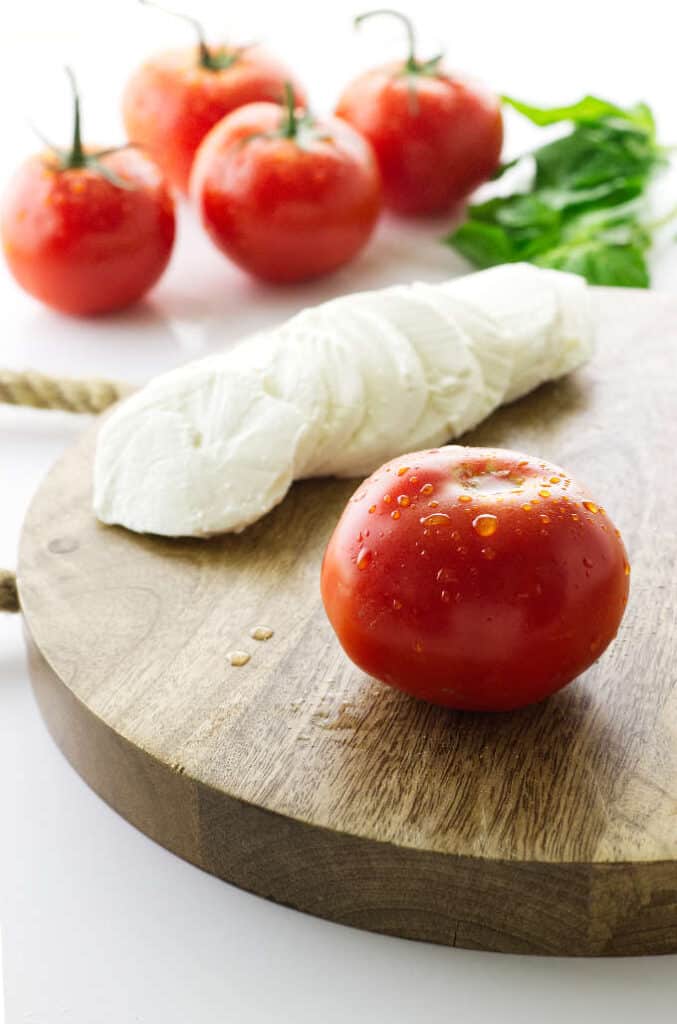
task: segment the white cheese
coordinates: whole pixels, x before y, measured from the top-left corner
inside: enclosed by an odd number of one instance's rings
[[[234,372],[225,357],[192,364],[167,376],[172,382],[160,378],[130,398],[103,424],[97,448],[94,473],[94,506],[100,521],[116,523],[135,531],[174,536],[204,536],[219,532],[238,531],[261,517],[283,499],[291,484],[296,451],[304,432],[304,420],[295,406],[266,394],[255,379]]]
[[[591,321],[586,284],[579,277],[551,270],[538,270],[527,264],[515,264],[495,268],[459,279],[442,286],[442,290],[462,301],[485,323],[490,319],[506,337],[512,360],[510,380],[504,391],[503,401],[508,402],[522,396],[546,380],[554,378],[574,368],[591,351]],[[480,338],[479,331],[471,331],[471,338]]]
[[[325,469],[352,438],[364,419],[366,402],[366,383],[364,374],[354,355],[352,345],[341,333],[332,319],[323,315],[323,307],[304,311],[278,330],[287,361],[284,375],[285,393],[290,401],[299,401],[298,384],[305,370],[295,370],[298,365],[315,367],[321,376],[324,399],[323,407],[313,419],[313,445],[304,445],[303,456],[297,468],[297,478],[325,475]],[[282,378],[278,376],[278,387]]]
[[[328,304],[325,315],[335,319],[338,330],[350,347],[351,357],[359,369],[365,388],[361,421],[348,442],[317,470],[320,475],[352,476],[368,474],[389,457],[387,453],[405,448],[412,429],[419,418],[428,399],[428,391],[420,359],[406,337],[387,318],[374,313],[367,305],[355,306],[346,298]]]
[[[253,336],[231,350],[226,357],[228,366],[250,377],[254,376],[264,393],[294,405],[302,417],[304,428],[296,450],[294,465],[294,477],[298,478],[316,451],[324,433],[331,437],[332,433],[327,422],[326,412],[329,401],[329,391],[326,381],[325,362],[316,355],[319,347],[327,357],[330,340],[309,332],[302,327],[293,328],[291,321],[287,329]],[[361,404],[361,379],[356,376],[355,387],[351,396],[351,406]]]
[[[353,301],[364,302],[368,299],[371,309],[388,319],[407,337],[418,356],[423,370],[427,392],[427,399],[419,417],[400,450],[416,450],[441,444],[464,429],[468,411],[483,393],[483,380],[479,364],[471,350],[470,341],[462,327],[437,308],[440,291],[438,286],[415,285],[394,287],[353,297]]]
[[[186,366],[157,378],[121,405],[101,424],[94,471],[94,509],[100,520],[134,530],[173,536],[202,536],[245,529],[281,501],[295,478],[323,475],[363,476],[397,454],[445,443],[476,425],[497,407],[582,364],[592,352],[592,325],[585,282],[575,276],[512,264],[439,285],[418,284],[344,297],[302,312],[278,328],[252,336],[228,352]]]

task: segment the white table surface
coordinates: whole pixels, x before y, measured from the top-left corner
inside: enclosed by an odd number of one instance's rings
[[[673,1020],[677,985],[675,957],[611,961],[511,957],[435,947],[358,932],[281,908],[235,889],[179,860],[136,831],[94,795],[64,760],[47,735],[29,690],[19,617],[0,616],[0,790],[3,828],[0,846],[0,913],[7,1022],[27,1024],[180,1024],[367,1021],[388,1024],[414,1021],[527,1022]],[[211,250],[185,208],[171,269],[146,305],[121,316],[88,322],[57,317],[21,294],[0,266],[0,366],[143,380],[152,374],[215,348],[244,332],[334,294],[414,278],[438,280],[465,268],[437,239],[445,224],[385,225],[356,265],[312,287],[273,290],[252,283]],[[420,0],[414,5],[426,53],[445,42],[451,62],[498,89],[541,103],[565,101],[594,90],[618,101],[648,100],[655,108],[665,142],[677,142],[674,78],[674,19],[659,0],[635,3],[581,0],[555,5],[529,0],[449,5]],[[0,49],[0,94],[3,98],[0,180],[34,144],[25,123],[27,114],[53,137],[67,131],[67,93],[58,67],[67,60],[80,72],[89,138],[105,144],[119,137],[118,95],[125,76],[147,50],[186,38],[182,26],[124,0],[26,0],[4,11]],[[252,0],[242,5],[183,2],[216,30],[222,21],[240,39],[261,39],[288,57],[311,90],[316,110],[328,110],[343,83],[358,69],[398,53],[398,28],[384,21],[353,36],[349,19],[362,5],[334,0],[330,4]],[[49,466],[85,427],[85,418],[0,408],[0,565],[14,566],[20,526],[31,495]],[[654,259],[654,286],[670,290],[677,282],[677,247],[668,236]],[[657,205],[668,205],[672,184],[663,184]],[[528,137],[513,127],[512,146]]]

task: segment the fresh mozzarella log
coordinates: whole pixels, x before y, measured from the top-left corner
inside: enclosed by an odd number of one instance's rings
[[[368,474],[382,462],[384,450],[403,450],[427,402],[428,392],[420,360],[409,340],[386,317],[376,314],[365,306],[361,308],[345,299],[326,304],[326,317],[335,321],[337,330],[350,346],[352,360],[361,374],[365,389],[361,421],[353,435],[343,448],[334,447],[317,470],[317,475],[355,476]],[[310,475],[307,470],[301,472],[301,476]]]
[[[298,314],[279,328],[254,335],[230,351],[188,365],[157,378],[119,406],[101,426],[94,467],[94,509],[100,520],[134,530],[173,536],[202,536],[245,529],[281,501],[294,479],[318,475],[363,476],[401,452],[437,446],[472,428],[502,403],[519,397],[545,381],[569,372],[587,359],[592,351],[592,328],[586,284],[578,277],[522,264],[496,268],[439,285],[417,284],[343,297]]]
[[[400,450],[413,450],[442,444],[464,430],[470,408],[476,405],[484,391],[483,376],[478,362],[471,349],[470,341],[461,326],[438,310],[436,301],[440,293],[439,286],[414,286],[393,287],[376,292],[359,294],[350,298],[353,303],[369,305],[373,312],[389,319],[410,341],[420,360],[424,375],[427,397],[423,410]],[[419,288],[431,288],[428,294],[419,293]]]
[[[586,358],[591,349],[591,320],[587,288],[578,276],[551,270],[538,270],[526,264],[513,264],[499,267],[458,279],[440,289],[470,307],[486,321],[491,318],[509,342],[511,367],[510,380],[502,400],[508,403],[527,393],[543,382],[568,372]],[[469,332],[473,340],[489,337],[480,329]],[[533,273],[538,275],[538,286],[534,287]],[[488,346],[487,351],[494,351],[494,346]]]
[[[103,425],[97,447],[94,475],[94,508],[101,521],[123,525],[132,530],[172,536],[207,536],[222,529],[238,531],[261,517],[282,499],[293,482],[295,454],[304,437],[305,421],[296,406],[265,393],[258,380],[235,371],[222,356],[201,361],[157,379],[129,399]],[[224,379],[229,381],[228,389],[222,386]]]

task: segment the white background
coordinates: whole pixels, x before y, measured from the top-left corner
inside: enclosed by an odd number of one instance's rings
[[[31,1024],[192,1024],[277,1021],[398,1023],[414,1021],[527,1022],[673,1020],[677,985],[675,957],[620,961],[550,960],[449,950],[361,933],[283,909],[236,890],[173,857],[137,832],[94,796],[57,752],[40,721],[28,686],[18,617],[0,617],[0,910],[7,1022]],[[369,249],[352,268],[314,286],[278,291],[253,284],[210,249],[184,210],[173,264],[149,303],[120,317],[85,322],[56,317],[21,294],[0,266],[0,365],[84,375],[94,373],[139,381],[330,294],[413,278],[436,280],[465,268],[437,239],[445,224],[384,225]],[[637,3],[524,0],[459,4],[417,1],[415,9],[424,55],[445,44],[451,66],[482,78],[491,87],[539,103],[561,103],[595,91],[622,103],[644,98],[654,106],[664,141],[677,142],[674,67],[675,20],[661,0]],[[105,145],[120,139],[119,94],[127,73],[148,50],[186,40],[188,29],[128,0],[28,0],[5,7],[0,38],[1,180],[35,144],[26,123],[29,117],[53,138],[66,138],[68,98],[59,65],[73,63],[85,94],[86,135]],[[397,24],[373,23],[356,36],[350,29],[351,16],[362,8],[349,2],[185,3],[184,7],[237,41],[262,40],[292,63],[320,112],[330,109],[342,86],[357,70],[402,52]],[[30,496],[50,464],[86,425],[81,418],[0,408],[0,565],[14,566],[19,530]],[[677,285],[677,261],[668,232],[654,260],[654,284],[665,290]],[[677,188],[664,183],[656,203],[664,208]],[[509,145],[521,145],[525,132],[513,127]]]

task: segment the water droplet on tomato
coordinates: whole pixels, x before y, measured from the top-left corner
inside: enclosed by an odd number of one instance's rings
[[[445,603],[449,603],[451,598],[450,592],[447,590],[442,590],[440,593],[441,600]]]
[[[410,504],[410,500],[409,496],[405,494],[400,494],[397,499],[398,504],[402,507],[408,507]]]
[[[392,502],[392,497],[388,494],[387,494],[383,496],[383,499],[384,503],[389,504]]]
[[[498,527],[498,517],[492,514],[482,514],[475,517],[472,522],[472,526],[479,535],[483,537],[487,537],[493,535],[496,531]]]
[[[472,501],[472,496],[465,494],[463,494],[459,496],[458,501],[464,503],[468,503]]]
[[[407,466],[403,466],[399,468],[398,467],[397,474],[399,477],[403,476],[409,469],[409,467]]]
[[[428,495],[433,493],[433,485],[430,483],[425,483],[420,489],[420,493],[423,495]]]
[[[496,554],[495,550],[491,547],[487,546],[482,548],[481,552],[484,557],[489,560],[493,560],[495,558]]]
[[[370,514],[373,514],[376,510],[376,505],[371,505],[368,510],[369,515]]]
[[[428,527],[433,526],[437,526],[448,525],[449,521],[449,516],[444,513],[433,513],[419,519],[421,524]]]
[[[393,520],[397,520],[401,517],[401,513],[399,509],[395,509],[390,513],[391,517]]]
[[[402,602],[396,598],[393,598],[392,603],[392,608],[396,611],[401,609],[402,607]]]
[[[584,501],[583,504],[584,508],[593,514],[598,514],[599,510],[598,506],[592,501]]]
[[[549,498],[550,496],[550,492],[547,488],[543,488],[538,491],[538,493],[539,497],[544,498]]]
[[[359,550],[356,563],[358,570],[364,571],[371,564],[372,558],[372,551],[368,548],[364,547]]]

